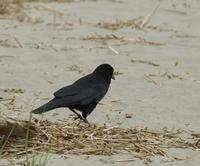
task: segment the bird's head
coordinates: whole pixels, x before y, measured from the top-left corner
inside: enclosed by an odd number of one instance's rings
[[[110,83],[111,81],[111,79],[115,79],[114,74],[114,70],[112,66],[108,64],[102,64],[98,66],[94,71],[94,73],[100,75],[105,79],[107,83]]]

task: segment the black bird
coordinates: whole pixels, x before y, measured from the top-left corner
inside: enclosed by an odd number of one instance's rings
[[[60,89],[54,93],[54,98],[47,103],[32,111],[32,113],[39,114],[49,111],[53,109],[63,107],[67,107],[72,111],[81,119],[88,123],[87,118],[88,115],[94,110],[96,106],[103,97],[104,97],[108,90],[111,82],[111,78],[114,79],[114,70],[112,66],[108,64],[100,64],[92,73],[81,78],[76,81],[72,84],[68,86],[64,87]],[[75,109],[81,112],[82,116],[78,113],[75,110]]]

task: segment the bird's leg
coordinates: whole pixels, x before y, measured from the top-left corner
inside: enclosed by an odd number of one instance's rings
[[[70,110],[75,113],[77,116],[77,118],[82,119],[82,116],[73,109]]]
[[[86,118],[85,118],[78,113],[73,109],[69,109],[77,115],[77,119],[78,118],[84,121],[84,122],[89,124],[89,123]]]
[[[84,122],[88,124],[89,124],[90,127],[90,124],[87,119],[87,114],[88,116],[87,112],[85,115],[85,112],[82,112],[82,117],[84,118]]]
[[[83,117],[84,122],[90,125],[90,124],[87,119]]]

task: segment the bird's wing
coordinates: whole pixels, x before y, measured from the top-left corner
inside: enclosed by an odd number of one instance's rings
[[[84,84],[89,85],[90,83],[90,79],[92,78],[91,75],[86,75],[88,76],[85,76],[79,79],[71,85],[64,87],[55,92],[54,95],[56,98],[60,98],[64,97],[71,96],[78,94],[80,91],[81,90],[86,87],[84,85]]]
[[[68,96],[72,96],[78,94],[78,87],[73,85],[69,85],[69,86],[64,87],[55,92],[54,95],[56,98],[62,98]]]
[[[80,105],[84,105],[88,104],[92,102],[96,102],[97,103],[103,98],[107,91],[106,87],[100,84],[98,85],[96,85],[95,88],[91,88],[83,89],[82,93],[80,95],[81,100],[80,101]]]
[[[63,104],[68,105],[76,105],[76,104],[80,105],[84,105],[88,104],[92,102],[98,102],[103,98],[107,91],[107,87],[105,85],[101,84],[96,84],[90,87],[83,87],[73,86],[73,85],[65,87],[61,89],[54,93],[55,98],[60,98],[60,102],[61,100]]]

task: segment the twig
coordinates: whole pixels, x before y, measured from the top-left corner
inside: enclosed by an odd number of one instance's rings
[[[141,28],[145,27],[143,26],[145,25],[150,22],[150,21],[155,14],[158,9],[160,6],[160,4],[157,5],[157,6],[149,16],[148,14],[145,18],[144,16],[144,19],[141,24],[140,27]]]
[[[23,46],[15,36],[14,38],[15,40],[22,49],[23,47]]]
[[[131,162],[136,160],[134,159],[123,159],[121,160],[117,160],[113,162]]]
[[[159,65],[161,64],[157,64],[147,60],[137,60],[131,59],[131,62],[134,63],[140,63],[147,64],[157,67],[161,66]]]
[[[110,46],[108,46],[109,49],[117,55],[120,53],[112,47]]]
[[[156,81],[149,77],[148,75],[144,74],[144,78],[148,81],[154,83],[155,85],[159,85],[159,82]]]

